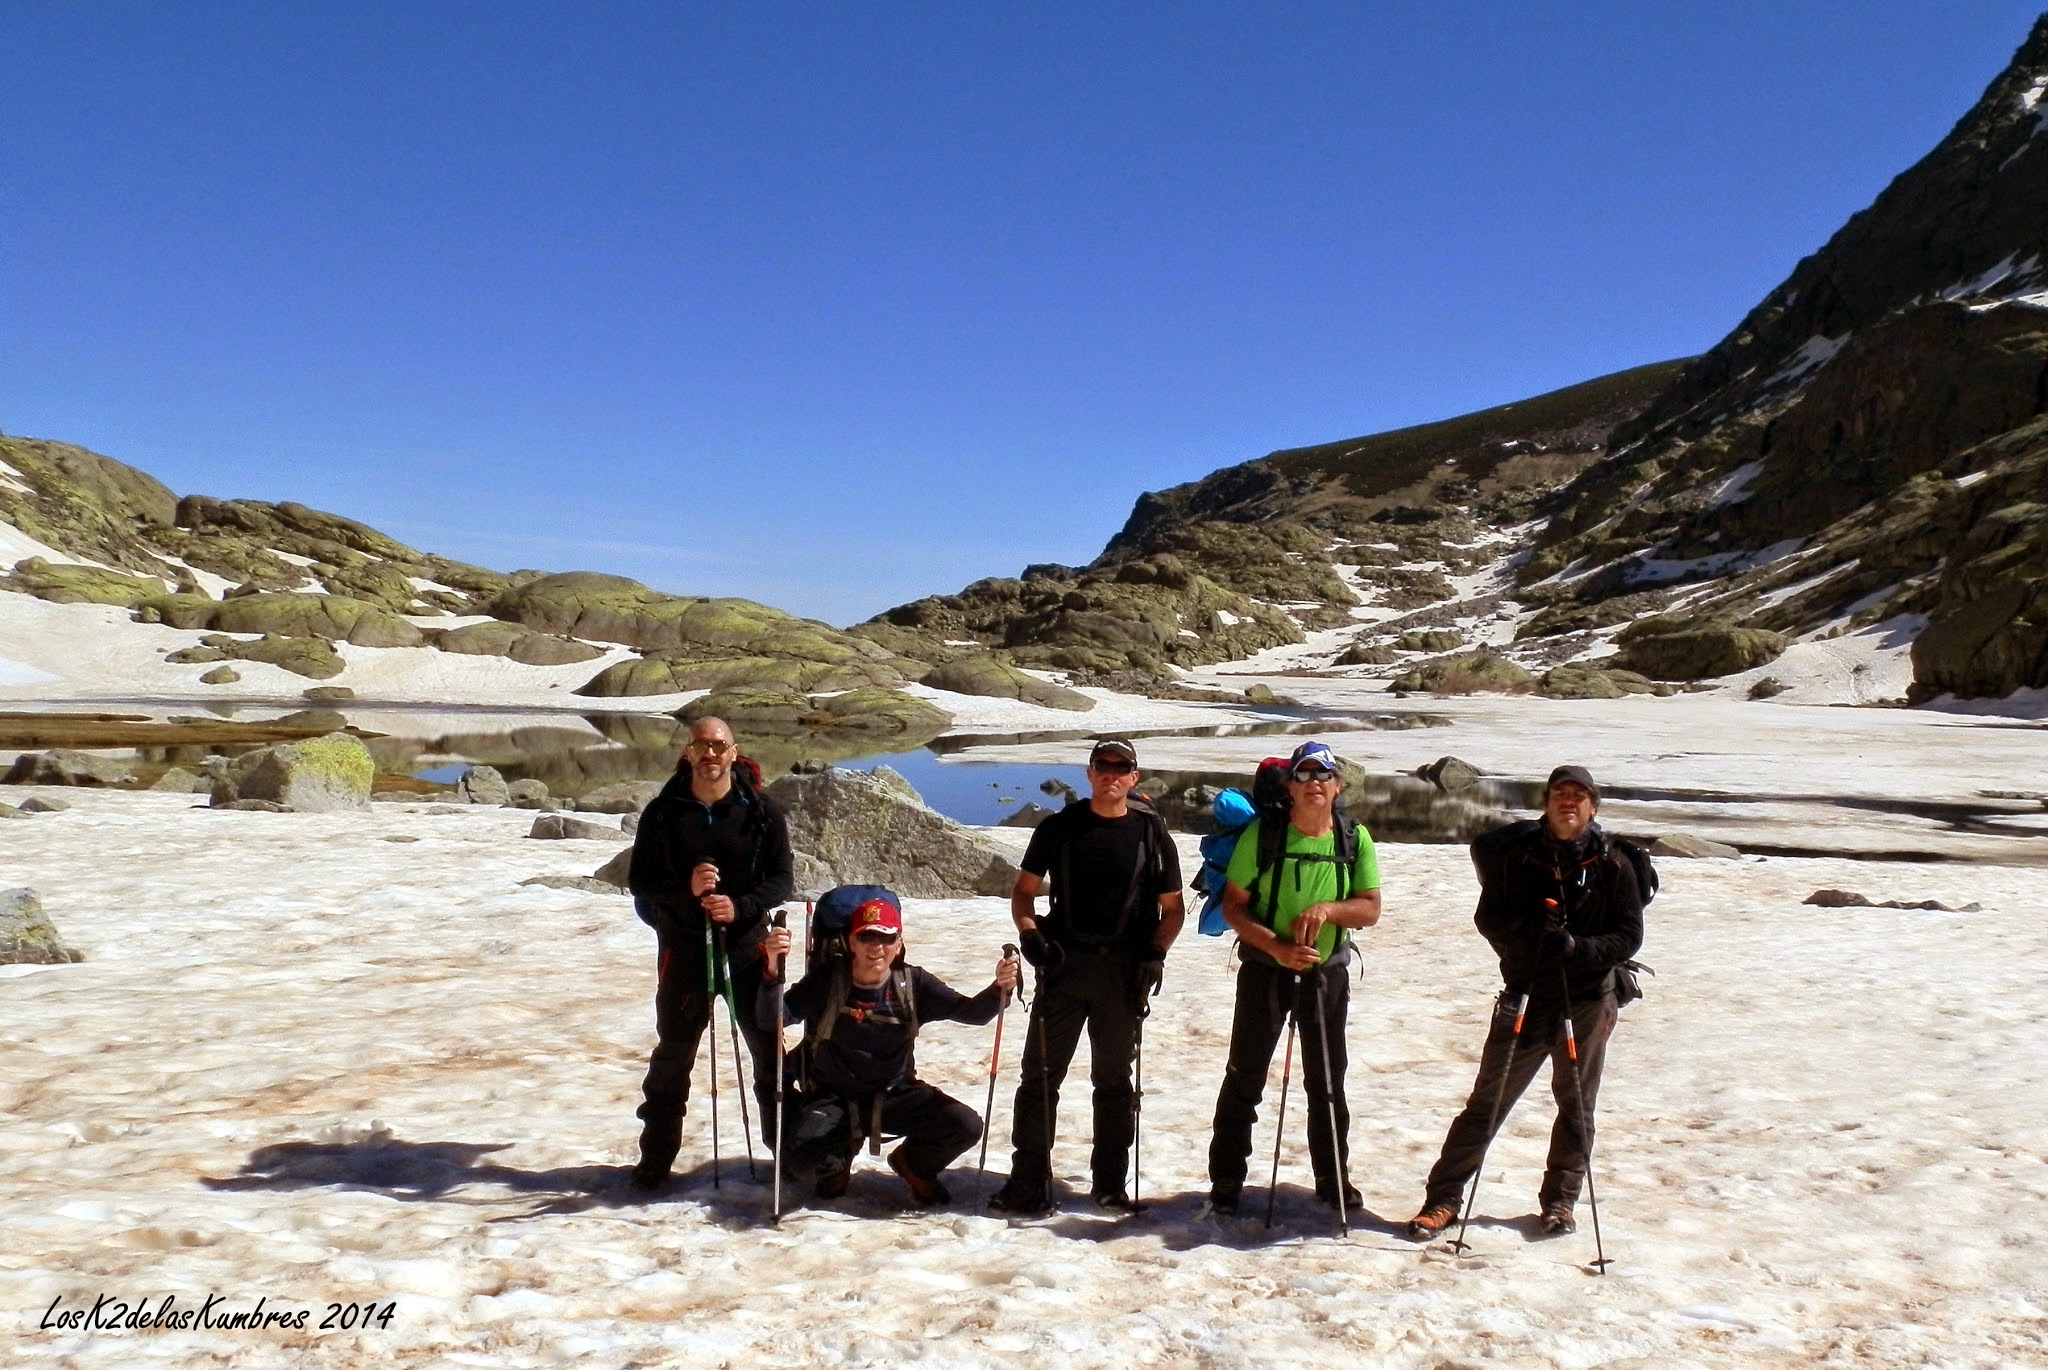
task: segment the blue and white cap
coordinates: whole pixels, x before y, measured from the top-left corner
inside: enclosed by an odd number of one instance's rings
[[[1289,765],[1290,771],[1306,764],[1318,765],[1335,772],[1339,765],[1333,751],[1325,744],[1319,741],[1309,741],[1298,746],[1291,755]]]

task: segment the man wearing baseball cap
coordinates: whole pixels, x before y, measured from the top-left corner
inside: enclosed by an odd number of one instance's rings
[[[1132,1067],[1140,1020],[1162,981],[1164,959],[1184,920],[1178,852],[1160,815],[1130,794],[1140,778],[1134,744],[1121,737],[1095,741],[1088,758],[1089,799],[1047,817],[1032,833],[1012,895],[1012,914],[1024,955],[1038,971],[1038,993],[1032,1007],[1013,1114],[1013,1161],[1009,1178],[988,1203],[992,1212],[1034,1216],[1052,1209],[1051,1162],[1059,1090],[1085,1027],[1089,1036],[1093,1093],[1092,1199],[1105,1210],[1128,1211],[1132,1203],[1127,1186],[1135,1124]],[[1050,909],[1041,919],[1036,902],[1050,879]]]
[[[1472,1093],[1450,1128],[1427,1182],[1423,1205],[1407,1227],[1411,1239],[1431,1240],[1457,1220],[1460,1201],[1506,1114],[1530,1084],[1547,1055],[1552,1064],[1551,1087],[1558,1109],[1538,1197],[1540,1231],[1549,1236],[1575,1231],[1574,1209],[1588,1166],[1594,1131],[1593,1116],[1608,1041],[1618,1018],[1614,971],[1633,956],[1643,942],[1643,901],[1634,866],[1613,852],[1595,819],[1602,796],[1586,768],[1564,764],[1545,781],[1541,822],[1512,824],[1476,839],[1471,850],[1482,883],[1475,923],[1497,953],[1505,988],[1497,998]],[[1579,1057],[1576,1089],[1563,1025],[1569,1017]]]
[[[856,1135],[900,1135],[903,1143],[889,1154],[889,1163],[920,1205],[942,1205],[952,1200],[940,1173],[980,1138],[983,1123],[972,1107],[917,1078],[912,1046],[919,1024],[945,1020],[980,1026],[995,1017],[1019,979],[1015,961],[999,960],[993,982],[974,997],[964,996],[928,972],[904,960],[902,912],[894,894],[878,888],[875,896],[857,905],[848,923],[844,958],[819,956],[781,1000],[786,1021],[804,1022],[810,1085],[784,1122],[785,1167],[792,1176],[813,1181],[819,1197],[834,1198],[847,1190]],[[755,1010],[762,1030],[776,1030],[777,987],[793,940],[787,927],[776,927],[764,942],[763,977]]]

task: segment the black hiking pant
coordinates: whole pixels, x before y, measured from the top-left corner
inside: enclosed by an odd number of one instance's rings
[[[1013,1159],[1009,1186],[1013,1192],[1038,1192],[1050,1185],[1050,1160],[1061,1087],[1085,1026],[1089,1040],[1093,1094],[1092,1190],[1097,1193],[1115,1193],[1125,1189],[1134,1130],[1132,1073],[1139,1009],[1134,959],[1119,953],[1069,949],[1063,962],[1041,980],[1030,1014],[1013,1114]]]
[[[876,1126],[875,1104],[879,1103],[879,1135],[902,1137],[905,1163],[920,1176],[935,1177],[981,1138],[983,1122],[972,1107],[919,1080],[855,1100],[827,1093],[793,1101],[784,1125],[787,1141],[785,1174],[800,1182],[813,1182],[841,1168]]]
[[[1209,1156],[1211,1198],[1235,1203],[1245,1181],[1255,1122],[1274,1051],[1291,1015],[1298,1024],[1300,1083],[1305,1092],[1309,1151],[1317,1192],[1333,1192],[1340,1176],[1348,1174],[1349,1112],[1344,1093],[1348,1059],[1345,1032],[1348,1012],[1350,956],[1298,974],[1264,961],[1240,961],[1227,1067],[1216,1105]],[[1337,1124],[1332,1136],[1332,1100]],[[1327,1042],[1328,1087],[1324,1068]]]
[[[666,948],[658,953],[658,980],[655,1001],[657,1043],[651,1054],[642,1087],[643,1101],[636,1113],[644,1124],[640,1140],[642,1161],[662,1166],[671,1164],[680,1148],[681,1120],[685,1114],[696,1057],[707,1026],[715,1032],[712,998],[701,979],[686,985],[684,975],[671,973],[675,959]],[[777,1058],[775,1033],[762,1028],[749,1011],[737,1014],[738,1030],[752,1060],[752,1087],[756,1103],[755,1122],[765,1143],[772,1150],[774,1143],[773,1107]],[[742,1001],[751,1005],[759,962],[748,958],[734,963],[733,977]],[[721,1073],[735,1069],[728,1062],[720,1061]]]
[[[1496,1132],[1547,1058],[1551,1064],[1551,1090],[1557,1106],[1545,1171],[1538,1193],[1539,1206],[1576,1204],[1583,1183],[1595,1132],[1593,1117],[1607,1045],[1619,1015],[1612,993],[1571,1004],[1570,1013],[1577,1044],[1586,1115],[1581,1118],[1563,1031],[1564,1005],[1560,1000],[1530,1000],[1519,1042],[1514,1039],[1512,1001],[1505,992],[1496,1001],[1472,1093],[1447,1132],[1439,1158],[1428,1176],[1424,1207],[1442,1204],[1456,1209],[1492,1138],[1487,1126],[1498,1094],[1501,1100]]]

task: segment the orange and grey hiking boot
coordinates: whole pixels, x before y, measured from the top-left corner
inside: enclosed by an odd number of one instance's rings
[[[1541,1232],[1546,1236],[1558,1236],[1576,1233],[1576,1223],[1571,1205],[1556,1200],[1543,1205],[1540,1214]]]
[[[915,1170],[905,1156],[906,1147],[899,1147],[888,1156],[888,1163],[905,1183],[918,1203],[925,1206],[936,1206],[948,1204],[953,1200],[949,1191],[937,1177],[923,1175]]]
[[[1406,1229],[1407,1236],[1412,1240],[1427,1241],[1442,1235],[1457,1219],[1457,1210],[1449,1204],[1428,1204],[1410,1220]]]

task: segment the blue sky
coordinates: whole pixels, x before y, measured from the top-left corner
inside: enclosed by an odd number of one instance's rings
[[[303,502],[364,520],[418,546],[492,567],[611,570],[678,593],[743,595],[841,624],[1034,561],[1087,562],[1123,522],[1135,497],[1274,450],[1435,420],[1706,347],[1962,116],[2028,33],[2035,6],[1986,0],[1712,5],[1330,4],[53,3],[12,0],[0,10],[9,104],[0,129],[0,430],[79,443],[139,466],[180,492]]]

